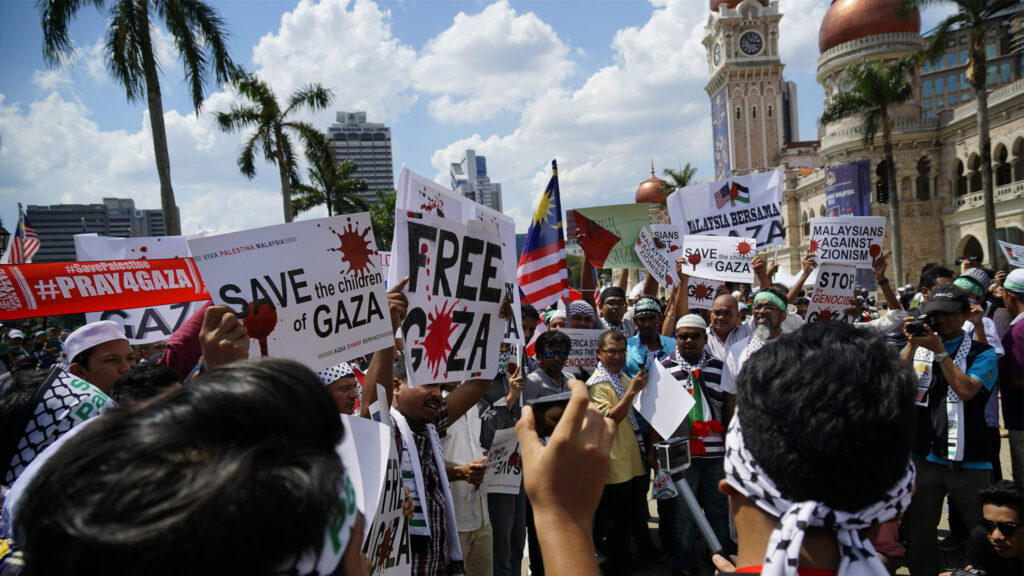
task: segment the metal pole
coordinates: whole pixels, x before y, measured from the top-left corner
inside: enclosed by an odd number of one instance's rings
[[[671,476],[678,492],[697,524],[699,531],[704,537],[707,543],[710,554],[719,554],[725,557],[725,551],[717,538],[701,508],[690,488],[684,474],[680,474],[678,478],[674,475]]]

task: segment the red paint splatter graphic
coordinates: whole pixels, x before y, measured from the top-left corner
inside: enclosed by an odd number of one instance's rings
[[[338,248],[329,248],[328,251],[342,252],[342,261],[348,264],[348,273],[367,274],[371,267],[372,257],[376,254],[371,248],[371,243],[366,237],[373,229],[369,227],[360,234],[355,224],[351,223],[351,218],[348,218],[346,226],[341,233],[328,226],[331,231],[337,236],[340,243]]]
[[[872,265],[874,265],[878,257],[881,253],[881,246],[876,244],[872,244],[869,248],[869,254],[872,258]]]
[[[707,299],[710,295],[711,289],[709,285],[703,284],[695,284],[694,289],[694,297],[698,300],[703,300]]]
[[[696,270],[696,266],[702,261],[700,254],[694,253],[687,257],[687,262],[692,265],[694,271]]]
[[[736,250],[738,254],[744,256],[749,254],[753,251],[753,247],[751,243],[744,241],[738,243]]]
[[[666,285],[668,286],[672,286],[673,284],[673,279],[671,274],[666,274],[665,277]]]
[[[517,449],[511,453],[508,459],[507,463],[511,466],[521,466],[521,457]]]
[[[439,194],[428,194],[425,188],[418,193],[424,201],[419,208],[428,213],[433,213],[441,218],[445,218],[445,214],[443,210],[444,206],[444,201]]]
[[[144,253],[140,255],[135,255],[137,260],[144,260],[148,259],[145,253],[148,252],[148,247],[143,246],[138,249],[138,252]],[[130,252],[135,253],[137,250],[133,248]]]
[[[836,312],[829,308],[825,308],[819,312],[817,322],[827,322],[832,320],[836,317]]]
[[[433,369],[433,377],[437,377],[442,365],[447,363],[448,354],[452,349],[449,339],[456,329],[453,322],[452,314],[458,302],[453,302],[450,309],[446,309],[446,305],[442,303],[440,310],[435,306],[435,312],[428,315],[428,324],[426,337],[417,343],[425,348],[428,370]]]
[[[664,250],[665,248],[665,243],[659,238],[655,236],[656,237],[652,237],[652,240],[656,247],[660,250]]]
[[[818,241],[815,239],[811,239],[809,242],[808,255],[812,255],[816,253],[819,247]]]
[[[389,556],[392,549],[394,535],[390,527],[385,530],[385,531],[380,544],[378,547],[378,552],[376,560],[377,566],[379,569],[383,570],[385,563]]]
[[[642,244],[642,240],[641,237],[638,237],[636,241],[636,245],[639,246],[643,245]]]
[[[670,244],[669,250],[674,253],[679,251],[681,248],[681,246],[676,245],[672,244],[671,246]]]
[[[268,343],[267,338],[272,333],[276,326],[277,322],[277,315],[276,311],[270,303],[262,301],[258,307],[253,307],[250,301],[250,312],[242,321],[249,337],[257,339],[260,346],[261,357],[268,357]]]

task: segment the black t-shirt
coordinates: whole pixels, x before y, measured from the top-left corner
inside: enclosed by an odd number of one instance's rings
[[[966,559],[966,564],[976,569],[985,571],[990,576],[1019,576],[1024,573],[1024,562],[1021,558],[1011,559],[1000,557],[992,548],[984,531],[979,527],[974,527],[971,532],[968,544]]]

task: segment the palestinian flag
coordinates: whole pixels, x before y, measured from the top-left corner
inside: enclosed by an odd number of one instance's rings
[[[568,219],[574,220],[576,233],[586,235],[582,239],[576,238],[588,261],[597,268],[602,268],[605,261],[613,248],[620,242],[621,238],[583,215],[578,211],[572,209],[568,214]]]

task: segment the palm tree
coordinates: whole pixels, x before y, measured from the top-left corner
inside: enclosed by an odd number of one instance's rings
[[[169,157],[158,73],[160,65],[154,53],[151,32],[154,25],[151,13],[162,20],[172,38],[183,65],[194,107],[198,113],[204,99],[204,85],[211,75],[219,82],[226,82],[237,71],[226,46],[227,33],[223,22],[215,10],[201,0],[116,0],[107,14],[110,21],[106,36],[105,57],[109,73],[124,86],[129,101],[139,101],[145,96],[148,106],[161,195],[161,205],[165,230],[167,235],[180,235],[180,221],[171,183]],[[74,50],[69,34],[69,26],[81,6],[91,4],[103,11],[106,0],[36,0],[42,16],[44,58],[49,65],[59,67],[68,61]]]
[[[934,5],[954,5],[958,10],[938,24],[930,33],[926,44],[921,51],[921,57],[925,60],[933,60],[944,53],[949,35],[958,25],[971,27],[970,53],[965,74],[967,81],[974,87],[977,106],[976,118],[981,160],[981,174],[987,243],[986,251],[990,256],[990,263],[994,269],[1003,257],[997,243],[989,123],[985,44],[984,39],[984,23],[1000,12],[1019,4],[1019,0],[903,0],[900,11],[902,15],[918,9]]]
[[[677,189],[686,187],[692,184],[696,176],[697,168],[688,163],[679,170],[664,169],[662,174],[671,179],[663,185],[667,192],[671,192]]]
[[[370,206],[371,221],[379,250],[390,250],[393,238],[395,221],[395,207],[397,194],[395,190],[384,191],[380,190],[375,192],[376,202]]]
[[[293,206],[296,213],[300,213],[321,205],[327,206],[329,216],[367,211],[370,205],[357,194],[368,190],[365,180],[350,178],[358,168],[354,162],[346,160],[339,164],[336,159],[329,141],[325,137],[320,147],[307,149],[307,158],[310,165],[308,169],[310,184],[295,182],[292,187]]]
[[[333,92],[317,84],[308,85],[294,92],[282,109],[275,94],[268,84],[252,73],[236,78],[234,85],[239,94],[248,100],[250,104],[233,104],[228,112],[216,112],[216,119],[221,129],[228,132],[245,128],[255,128],[255,132],[246,140],[237,162],[241,173],[251,180],[256,175],[255,158],[257,148],[262,150],[264,158],[278,167],[283,200],[284,222],[292,222],[293,216],[291,182],[299,180],[297,173],[297,159],[291,133],[295,134],[307,150],[317,149],[326,137],[309,123],[288,119],[291,114],[304,106],[313,111],[325,109],[333,101]]]
[[[880,128],[883,135],[883,148],[886,166],[886,179],[889,189],[889,211],[893,272],[896,278],[902,278],[901,229],[899,214],[899,200],[892,149],[892,132],[894,121],[890,113],[892,108],[909,100],[913,93],[908,77],[916,68],[916,60],[912,57],[905,57],[888,64],[864,61],[845,69],[850,88],[840,94],[826,106],[819,121],[823,126],[854,115],[861,115],[864,144],[872,145]]]

